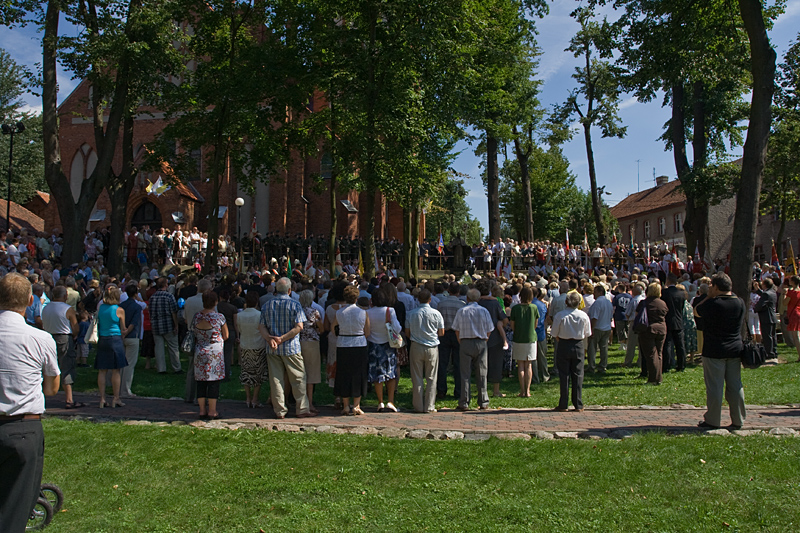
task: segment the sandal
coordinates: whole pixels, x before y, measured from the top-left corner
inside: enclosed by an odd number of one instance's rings
[[[87,404],[82,402],[65,402],[65,409],[74,409],[79,408],[86,407]]]
[[[354,415],[364,415],[365,413],[358,407],[354,407],[351,413]]]
[[[391,403],[387,403],[385,407],[385,412],[394,412],[396,413],[400,411]]]

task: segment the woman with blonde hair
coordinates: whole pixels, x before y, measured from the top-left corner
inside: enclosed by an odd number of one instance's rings
[[[644,358],[647,366],[648,374],[648,384],[660,385],[662,381],[662,371],[663,349],[667,331],[665,318],[668,310],[666,303],[661,298],[661,284],[654,282],[647,287],[646,298],[637,305],[637,315],[641,312],[646,313],[648,324],[645,329],[639,331],[639,340],[640,356]]]
[[[110,284],[106,288],[103,294],[102,302],[97,311],[98,342],[94,366],[98,371],[98,386],[100,397],[99,408],[107,407],[106,396],[106,374],[110,369],[113,395],[112,407],[123,407],[124,405],[120,400],[121,377],[120,369],[128,365],[126,357],[123,338],[131,332],[133,326],[125,326],[125,311],[119,307],[121,291],[116,285]]]

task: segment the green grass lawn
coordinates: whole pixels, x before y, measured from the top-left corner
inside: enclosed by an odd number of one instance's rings
[[[623,441],[430,441],[258,431],[197,430],[190,427],[142,427],[48,419],[44,423],[47,442],[44,481],[59,483],[65,494],[65,510],[54,518],[48,532],[142,532],[375,531],[697,531],[796,531],[800,525],[800,439],[761,437],[746,438],[641,434]]]
[[[645,380],[638,377],[639,368],[622,368],[624,354],[620,349],[610,351],[608,372],[603,375],[585,374],[583,400],[586,405],[665,405],[680,403],[705,406],[705,390],[702,367],[689,365],[684,373],[671,372],[665,375],[661,387],[645,386]],[[794,362],[753,370],[743,370],[746,403],[758,405],[800,403],[800,364]],[[530,399],[515,397],[519,390],[517,377],[504,378],[502,389],[507,398],[491,398],[490,405],[494,407],[554,407],[558,401],[559,390],[558,379],[553,379],[548,383],[532,386]],[[159,375],[154,369],[144,370],[144,360],[140,358],[134,377],[133,392],[138,395],[169,398],[183,396],[185,377],[171,374]],[[245,401],[244,391],[238,380],[239,367],[234,367],[234,379],[221,385],[221,398]],[[398,406],[411,409],[411,382],[407,366],[402,371],[397,397]],[[91,368],[79,369],[75,391],[96,391],[97,372]],[[315,403],[319,405],[332,404],[334,400],[331,389],[323,382],[315,392]],[[796,351],[781,344],[779,351],[781,360],[796,361]],[[457,407],[455,398],[437,402],[437,407]],[[366,406],[378,405],[373,391],[363,400]],[[262,402],[268,398],[268,385],[261,392]],[[451,376],[448,391],[452,395],[453,389]],[[552,345],[548,357],[552,365]],[[187,360],[183,358],[183,368],[187,368]]]

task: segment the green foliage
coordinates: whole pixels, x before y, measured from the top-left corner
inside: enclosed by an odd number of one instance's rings
[[[536,240],[550,239],[555,240],[564,238],[566,226],[577,200],[582,199],[583,194],[575,184],[575,176],[569,169],[569,162],[557,146],[546,148],[539,146],[534,146],[529,160],[534,236]],[[524,238],[525,218],[523,195],[519,165],[517,161],[508,159],[501,170],[500,201],[504,222],[512,231],[512,237],[520,239]]]
[[[21,204],[25,204],[35,195],[37,190],[47,192],[48,188],[44,174],[44,163],[42,141],[42,120],[40,115],[25,112],[12,114],[7,123],[13,123],[20,121],[26,126],[25,132],[14,134],[14,149],[13,153],[14,161],[12,185],[12,201]],[[9,151],[10,135],[1,135],[0,140],[0,166],[3,170],[0,189],[0,197],[5,199],[7,195],[7,159]]]
[[[483,230],[478,220],[471,216],[470,209],[465,200],[469,193],[464,186],[464,179],[469,179],[469,176],[458,174],[451,170],[447,180],[440,184],[428,207],[426,217],[426,238],[432,242],[438,243],[440,230],[446,244],[458,235],[470,245],[482,241]]]
[[[25,131],[14,135],[14,164],[12,182],[12,201],[22,204],[26,203],[38,190],[48,191],[44,176],[44,163],[42,143],[42,123],[41,116],[22,110],[24,103],[20,98],[26,91],[25,70],[15,62],[6,51],[0,49],[0,122],[11,125],[21,121],[25,125]],[[1,135],[0,140],[0,167],[2,171],[2,186],[0,186],[0,197],[7,198],[7,159],[9,151],[10,135]]]
[[[596,227],[593,211],[594,209],[591,192],[578,189],[571,203],[565,222],[570,231],[571,245],[582,244],[585,233],[591,246],[600,242]],[[609,235],[620,234],[618,222],[610,213],[608,206],[601,200],[601,213],[604,226]]]

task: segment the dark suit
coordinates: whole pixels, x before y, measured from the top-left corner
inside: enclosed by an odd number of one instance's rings
[[[760,298],[753,308],[758,314],[762,337],[762,342],[770,358],[777,358],[777,344],[776,327],[777,323],[775,315],[777,295],[774,290],[759,291]]]
[[[664,341],[667,331],[665,320],[668,310],[666,304],[658,298],[647,298],[640,302],[637,308],[637,312],[646,307],[649,325],[646,331],[640,332],[638,337],[640,353],[640,358],[645,361],[648,373],[648,382],[661,384],[662,380],[662,365]]]
[[[684,370],[685,366],[686,358],[683,329],[683,312],[685,299],[684,293],[680,292],[676,286],[670,286],[663,290],[661,298],[667,306],[667,314],[665,318],[667,330],[663,353],[664,353],[662,370],[665,372],[674,367],[678,370]]]

